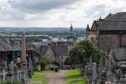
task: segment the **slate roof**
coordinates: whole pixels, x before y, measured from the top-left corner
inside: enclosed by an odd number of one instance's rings
[[[0,51],[11,51],[12,50],[12,46],[5,40],[7,39],[1,38],[0,39]]]
[[[47,45],[42,45],[40,49],[40,53],[44,56],[47,51],[48,47]]]
[[[126,30],[126,12],[122,12],[114,14],[110,14],[105,18],[101,20],[95,21],[94,21],[93,25],[97,26],[96,27],[96,29],[101,30]],[[93,30],[93,28],[90,29]],[[93,26],[92,25],[92,27],[93,27]]]
[[[126,22],[124,21],[98,21],[96,22],[98,30],[126,30]]]
[[[51,46],[52,51],[53,51],[55,56],[66,56],[68,52],[68,47],[66,46],[61,45],[57,45],[55,46]]]
[[[110,14],[103,20],[108,21],[126,21],[126,12],[118,12],[120,13],[112,14]]]

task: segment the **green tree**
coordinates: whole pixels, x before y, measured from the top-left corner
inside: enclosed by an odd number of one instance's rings
[[[89,59],[92,58],[92,61],[95,62],[99,63],[99,61],[101,57],[104,58],[105,54],[91,43],[91,42],[87,40],[84,40],[78,43],[72,48],[70,50],[68,54],[68,58],[66,59],[65,64],[82,64],[87,63],[91,60]]]

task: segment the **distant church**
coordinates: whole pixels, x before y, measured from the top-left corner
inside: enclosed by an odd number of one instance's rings
[[[71,24],[70,28],[70,32],[73,32],[73,25]]]
[[[106,17],[104,19],[100,18],[100,19],[94,21],[92,27],[91,25],[91,29],[88,24],[87,26],[87,30],[86,28],[87,35],[86,33],[88,39],[90,40],[97,46],[103,50],[107,52],[109,52],[111,49],[116,48],[122,48],[126,47],[126,12],[119,12],[121,13],[111,14],[111,13]]]
[[[66,37],[68,41],[75,42],[77,40],[76,33],[73,28],[73,25],[71,24],[68,34],[70,34]]]

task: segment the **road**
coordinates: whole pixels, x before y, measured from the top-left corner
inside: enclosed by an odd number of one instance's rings
[[[58,72],[52,73],[48,75],[48,79],[47,84],[65,84],[65,71],[60,71]]]

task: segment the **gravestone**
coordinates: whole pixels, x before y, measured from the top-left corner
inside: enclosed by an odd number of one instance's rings
[[[31,78],[32,78],[32,62],[31,57],[29,57],[28,70],[28,77]]]
[[[38,71],[41,71],[41,67],[42,66],[38,65]]]
[[[11,61],[9,65],[9,70],[7,75],[7,79],[12,82],[14,81],[14,69],[15,65],[13,61]]]
[[[92,80],[93,84],[96,84],[97,74],[97,72],[96,67],[97,69],[96,63],[93,63],[92,70],[93,74],[92,72]]]
[[[87,79],[87,73],[88,65],[85,65],[84,70],[84,78]]]
[[[92,70],[90,65],[87,65],[86,74],[88,82],[88,84],[91,84],[92,82]]]
[[[98,78],[97,83],[100,84],[101,84],[102,78],[102,71],[104,66],[103,65],[103,59],[101,57],[98,69],[98,76],[97,74]]]
[[[107,71],[107,81],[112,82],[114,82],[114,75],[111,73],[113,72]]]

